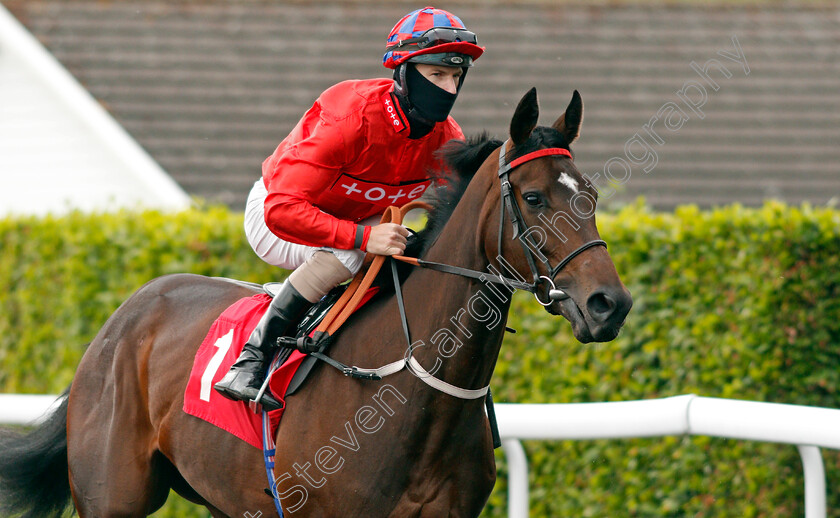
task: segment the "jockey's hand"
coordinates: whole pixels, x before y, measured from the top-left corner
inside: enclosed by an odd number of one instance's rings
[[[366,251],[378,255],[399,255],[404,253],[409,232],[405,227],[394,223],[382,223],[372,227],[367,241]]]

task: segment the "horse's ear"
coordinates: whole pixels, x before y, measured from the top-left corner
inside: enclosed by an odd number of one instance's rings
[[[553,128],[560,132],[565,136],[568,143],[570,144],[578,138],[583,119],[583,103],[579,93],[576,89],[573,94],[572,99],[564,114],[560,116],[554,124]]]
[[[512,140],[515,145],[519,145],[525,142],[529,137],[537,124],[539,115],[539,111],[536,88],[534,87],[527,92],[520,101],[512,118],[510,128],[510,135]]]

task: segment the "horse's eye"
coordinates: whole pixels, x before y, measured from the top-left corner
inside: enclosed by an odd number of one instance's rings
[[[537,193],[529,192],[531,193],[525,193],[523,196],[524,201],[530,206],[534,207],[538,207],[542,205],[542,197]]]

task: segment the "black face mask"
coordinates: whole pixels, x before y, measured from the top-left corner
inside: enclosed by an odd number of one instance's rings
[[[441,122],[446,120],[457,98],[457,94],[452,94],[440,88],[427,79],[413,66],[409,65],[405,75],[408,88],[408,96],[410,103],[420,116],[430,121]]]

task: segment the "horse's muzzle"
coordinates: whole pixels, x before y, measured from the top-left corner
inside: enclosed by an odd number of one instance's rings
[[[632,306],[632,298],[624,285],[613,288],[602,287],[589,294],[582,300],[574,294],[574,290],[560,290],[563,294],[556,294],[552,303],[545,308],[549,313],[562,315],[569,321],[576,339],[583,343],[596,342],[607,342],[613,340],[618,334]]]
[[[609,341],[616,337],[624,322],[632,306],[632,297],[627,289],[622,286],[618,289],[600,289],[590,294],[586,300],[584,314],[593,340],[598,342]]]

